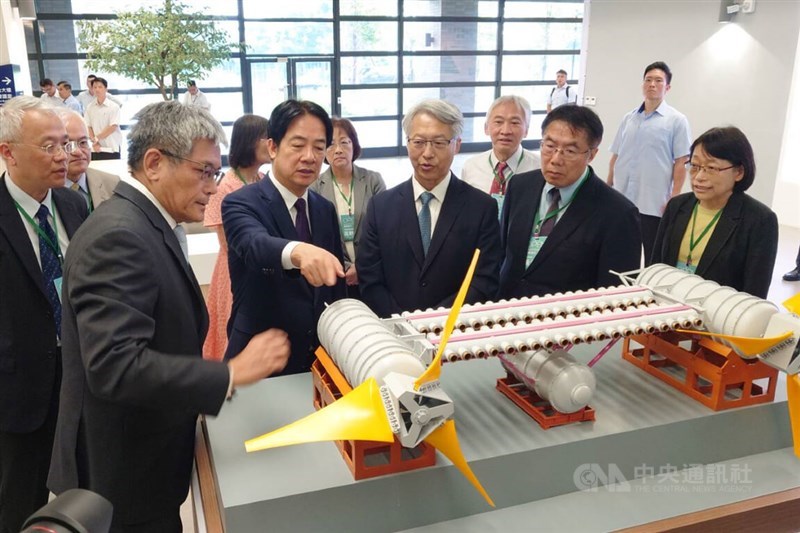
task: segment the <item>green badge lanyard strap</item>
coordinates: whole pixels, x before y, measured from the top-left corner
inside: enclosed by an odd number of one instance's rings
[[[248,185],[248,183],[247,181],[242,175],[239,171],[239,170],[235,168],[233,169],[236,176],[241,180],[244,185]]]
[[[504,183],[500,181],[499,175],[496,169],[496,165],[492,166],[491,156],[490,152],[488,159],[488,163],[491,169],[493,174],[493,178],[501,187]],[[524,149],[521,153],[516,165],[516,168],[518,168],[522,161],[524,156]],[[516,172],[508,166],[507,167],[511,173],[504,181],[507,182],[510,177]]]
[[[695,233],[695,227],[699,203],[700,202],[695,203],[693,210],[689,247],[689,252],[686,263],[690,267],[692,263],[692,255],[693,251],[710,230],[716,223],[720,217],[722,212],[721,208],[712,219],[705,227],[696,240],[694,237]]]
[[[538,237],[542,225],[545,221],[557,216],[571,204],[575,198],[590,174],[587,173],[572,195],[570,199],[567,203],[551,213],[546,214],[544,218],[539,218],[538,210],[535,218],[534,227],[534,237]]]
[[[29,216],[27,212],[22,208],[16,200],[14,202],[15,206],[29,224],[33,227],[40,239],[43,239],[47,246],[51,248],[56,255],[62,267],[63,267],[64,259],[60,247],[58,236],[58,232],[56,212],[51,197],[51,209],[50,209],[53,219],[53,226],[55,237],[55,243],[50,239],[35,220]]]
[[[331,173],[333,180],[334,184],[340,195],[345,201],[348,207],[348,214],[352,216],[353,187],[352,184],[352,179],[351,182],[350,193],[349,197],[345,196],[337,181],[336,177]]]

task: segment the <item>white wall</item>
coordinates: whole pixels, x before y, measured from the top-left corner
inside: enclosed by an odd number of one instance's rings
[[[19,77],[15,77],[15,85],[17,92],[22,91],[26,94],[32,94],[32,88],[30,82],[31,77],[29,69],[23,23],[19,17],[18,9],[11,7],[10,0],[0,0],[0,64],[14,64],[20,67]]]
[[[758,172],[755,183],[747,192],[771,206],[777,176],[800,26],[800,1],[756,0],[756,11],[751,14],[739,14],[732,24],[719,24],[718,19],[720,4],[719,0],[592,0],[589,15],[586,78],[584,82],[584,95],[597,97],[595,110],[602,119],[605,129],[604,141],[593,165],[602,177],[607,174],[610,155],[608,151],[623,115],[641,103],[641,83],[645,66],[653,61],[664,60],[673,71],[672,87],[666,100],[689,118],[693,139],[711,126],[734,125],[743,130],[754,147]]]

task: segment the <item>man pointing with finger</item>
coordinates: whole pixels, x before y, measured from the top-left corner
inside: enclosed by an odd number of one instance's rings
[[[326,149],[332,139],[332,123],[327,113],[317,104],[307,101],[288,100],[278,105],[271,114],[268,147],[272,161],[272,168],[267,178],[228,195],[222,203],[222,218],[227,243],[233,302],[228,328],[229,343],[225,356],[226,360],[238,354],[254,334],[267,328],[278,328],[288,332],[291,344],[291,355],[282,375],[309,371],[317,344],[316,323],[325,305],[343,297],[345,293],[342,251],[336,212],[332,203],[307,188],[318,178]]]

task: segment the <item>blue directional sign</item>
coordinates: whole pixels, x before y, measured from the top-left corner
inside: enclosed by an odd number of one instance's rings
[[[17,95],[15,87],[15,71],[19,74],[19,68],[17,65],[5,64],[0,66],[0,107],[8,100]]]

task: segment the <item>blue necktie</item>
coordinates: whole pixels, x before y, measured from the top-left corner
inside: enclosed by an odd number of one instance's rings
[[[298,198],[295,204],[296,211],[297,211],[296,215],[295,226],[299,240],[303,242],[310,243],[311,241],[311,234],[308,219],[306,213],[306,201],[302,198]]]
[[[558,188],[553,188],[547,193],[550,198],[550,202],[548,210],[545,216],[550,215],[558,210],[560,199],[560,192]],[[545,237],[549,235],[555,226],[557,216],[553,215],[551,218],[547,218],[542,224],[540,230],[539,235]]]
[[[429,204],[434,197],[432,193],[425,191],[419,197],[422,204],[418,217],[424,255],[427,255],[431,240],[431,216]]]
[[[58,336],[60,337],[60,333],[61,317],[62,313],[61,304],[54,282],[55,279],[62,277],[62,271],[60,261],[55,251],[40,235],[39,240],[39,247],[43,280],[46,294],[54,313],[55,324]],[[58,245],[56,237],[52,227],[48,221],[49,210],[45,205],[41,205],[36,215],[41,230],[53,244]]]

